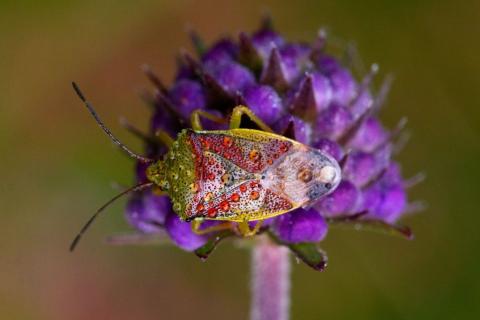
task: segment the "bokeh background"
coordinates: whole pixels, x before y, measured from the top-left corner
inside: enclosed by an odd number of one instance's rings
[[[113,131],[132,148],[140,150],[141,144],[120,128],[117,119],[122,115],[138,126],[146,129],[149,112],[138,97],[138,91],[150,86],[138,67],[148,62],[167,83],[172,80],[178,48],[192,49],[185,31],[187,25],[194,26],[209,42],[221,35],[255,28],[263,11],[269,9],[279,30],[292,39],[313,39],[319,27],[326,26],[336,38],[355,41],[365,63],[379,62],[382,76],[389,72],[395,74],[395,83],[381,118],[392,127],[401,116],[408,116],[412,139],[400,157],[406,177],[425,170],[428,180],[410,191],[411,199],[424,199],[429,205],[427,210],[404,220],[415,229],[416,239],[412,242],[370,233],[332,229],[322,246],[329,252],[330,263],[326,272],[318,273],[301,264],[293,266],[292,319],[472,319],[480,317],[480,214],[479,210],[480,102],[480,2],[447,0],[417,1],[307,1],[146,1],[68,1],[47,0],[43,1],[0,1],[0,319],[245,319],[249,314],[249,251],[225,242],[205,264],[192,255],[173,247],[110,247],[102,243],[103,236],[129,230],[123,218],[123,200],[114,205],[103,219],[99,220],[75,254],[67,253],[68,242],[92,211],[117,192],[110,187],[112,182],[128,185],[132,180],[132,162],[115,149],[92,120],[71,90],[70,81],[77,80]]]

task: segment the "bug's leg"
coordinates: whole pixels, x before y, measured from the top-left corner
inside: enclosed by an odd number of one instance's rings
[[[200,109],[195,109],[191,114],[191,125],[193,130],[199,131],[203,130],[203,127],[201,123],[200,117],[202,117],[218,123],[223,124],[227,123],[227,120],[223,118],[217,116]]]
[[[247,237],[253,236],[258,233],[263,223],[263,220],[261,220],[256,223],[256,224],[251,230],[250,227],[247,221],[239,222],[237,226],[238,226],[238,229],[242,236]]]
[[[170,148],[174,141],[174,139],[165,131],[161,129],[158,129],[155,133],[155,137],[160,140],[160,142],[166,146],[168,148]]]
[[[191,227],[193,232],[199,235],[201,235],[213,232],[225,230],[228,230],[232,228],[232,223],[228,221],[223,222],[219,224],[209,227],[201,229],[200,229],[202,224],[205,220],[193,220],[191,223]]]
[[[268,132],[273,132],[273,130],[258,117],[251,111],[248,107],[239,105],[241,106],[237,106],[233,109],[232,114],[230,120],[230,129],[235,129],[240,128],[242,116],[245,115],[253,122],[262,130]]]

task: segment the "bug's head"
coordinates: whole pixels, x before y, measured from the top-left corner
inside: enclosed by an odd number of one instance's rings
[[[166,178],[165,171],[166,170],[165,165],[163,161],[157,161],[148,166],[146,170],[146,175],[148,180],[152,182],[162,190],[168,190],[169,188],[169,184]]]
[[[282,193],[295,203],[306,206],[315,202],[324,196],[334,191],[341,181],[341,169],[337,161],[325,153],[318,150],[302,146],[294,149],[282,159],[280,159],[279,163],[265,173],[265,180],[266,184]]]

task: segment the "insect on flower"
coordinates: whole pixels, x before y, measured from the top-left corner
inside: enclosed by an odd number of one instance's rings
[[[174,141],[166,132],[159,132],[157,136],[169,149],[162,159],[150,159],[136,154],[119,141],[103,123],[75,83],[72,84],[76,92],[100,126],[111,139],[130,156],[149,165],[146,171],[148,182],[137,185],[124,191],[110,200],[91,217],[80,231],[69,248],[73,251],[81,237],[100,213],[115,200],[130,192],[153,188],[168,195],[172,201],[174,210],[181,219],[191,222],[193,231],[199,234],[226,229],[234,229],[240,236],[254,236],[260,229],[263,220],[289,212],[300,207],[309,207],[323,197],[335,190],[341,180],[341,169],[336,160],[326,153],[274,133],[270,128],[249,109],[243,105],[235,107],[229,119],[224,119],[200,110],[193,111],[191,118],[191,129],[183,129]],[[229,130],[204,131],[201,124],[201,117],[220,123],[229,122]],[[248,117],[260,130],[240,128],[242,116]],[[205,228],[200,228],[204,220],[220,220],[218,224]],[[249,227],[251,221],[257,221],[254,227]]]

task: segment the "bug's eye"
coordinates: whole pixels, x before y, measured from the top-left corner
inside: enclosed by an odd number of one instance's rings
[[[330,190],[332,188],[332,184],[330,183],[326,183],[325,186],[326,189]]]

